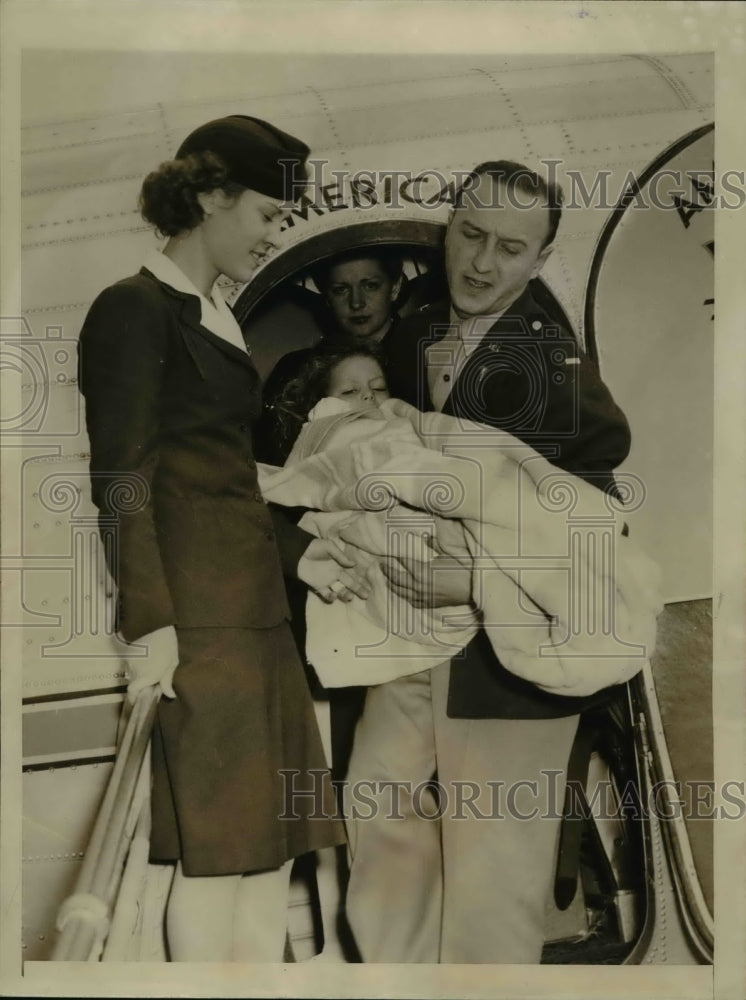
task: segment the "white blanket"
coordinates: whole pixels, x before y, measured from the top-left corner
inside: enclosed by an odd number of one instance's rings
[[[306,425],[285,469],[260,466],[260,485],[266,501],[313,509],[301,523],[315,533],[340,540],[358,564],[366,567],[374,591],[370,600],[326,605],[311,593],[307,608],[307,655],[324,685],[376,684],[433,666],[452,656],[481,626],[485,629],[504,667],[548,692],[582,696],[633,677],[653,651],[659,600],[657,567],[621,532],[625,513],[611,497],[553,465],[528,446],[504,432],[434,412],[424,414],[399,400],[388,400],[374,420],[360,411],[325,417]],[[434,537],[437,550],[471,557],[473,599],[478,609],[441,609],[422,615],[391,595],[378,561],[399,551],[426,558],[432,553],[425,536]]]

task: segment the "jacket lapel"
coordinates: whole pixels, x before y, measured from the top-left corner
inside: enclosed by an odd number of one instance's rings
[[[426,308],[424,314],[427,322],[425,334],[420,333],[417,340],[417,351],[413,358],[414,366],[409,374],[410,384],[419,387],[416,406],[425,412],[434,409],[430,394],[426,360],[427,349],[445,336],[447,327],[450,321],[450,300],[441,300]],[[439,335],[435,335],[434,331],[440,328]]]
[[[509,341],[513,344],[521,340],[531,339],[532,335],[525,325],[526,317],[536,310],[536,305],[528,288],[512,303],[487,332],[464,364],[443,407],[443,412],[455,416],[454,409],[461,410],[459,402],[462,388],[466,386],[471,394],[479,386],[481,369],[486,374],[493,357],[500,352],[502,344]]]
[[[215,347],[234,360],[248,368],[254,370],[254,365],[249,354],[238,347],[209,330],[200,323],[200,309],[198,300],[186,295],[187,300],[192,299],[182,307],[181,319],[184,324],[199,334]]]
[[[254,371],[255,367],[248,353],[220,337],[202,325],[200,303],[197,297],[177,290],[161,281],[146,268],[141,268],[140,273],[145,275],[155,282],[163,292],[167,296],[172,300],[180,322],[194,331],[233,360]]]
[[[526,327],[528,317],[536,313],[537,308],[528,287],[506,310],[486,334],[480,346],[489,349],[499,345],[501,341],[508,340],[512,341],[533,339],[535,335],[530,328]]]

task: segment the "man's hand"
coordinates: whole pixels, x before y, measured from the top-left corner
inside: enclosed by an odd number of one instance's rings
[[[355,562],[347,556],[340,546],[330,539],[316,538],[309,544],[299,562],[297,570],[298,578],[304,582],[328,604],[337,599],[350,602],[354,595],[366,600],[371,592],[371,587],[362,571],[356,568]]]
[[[467,562],[448,555],[436,555],[431,561],[424,561],[409,557],[388,558],[381,563],[382,569],[393,591],[414,606],[421,608],[431,608],[469,604],[471,600],[471,568]]]
[[[175,698],[176,694],[173,687],[173,676],[179,661],[177,638],[174,626],[167,626],[142,637],[137,643],[147,645],[148,652],[144,657],[138,658],[132,657],[127,660],[128,687],[127,692],[128,701],[133,704],[139,692],[147,687],[157,685],[160,693],[168,698]]]

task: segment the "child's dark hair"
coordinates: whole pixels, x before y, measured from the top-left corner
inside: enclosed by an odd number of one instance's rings
[[[162,163],[158,168],[145,177],[139,197],[139,206],[143,218],[154,226],[161,236],[173,236],[193,229],[204,219],[204,212],[198,200],[198,195],[220,189],[230,197],[237,197],[247,188],[228,180],[228,170],[221,157],[209,151],[204,151]]]
[[[276,464],[284,464],[310,411],[328,392],[332,372],[340,362],[353,357],[364,357],[373,359],[384,369],[380,353],[365,347],[336,347],[321,348],[306,361],[295,377],[291,378],[267,405],[269,421]]]

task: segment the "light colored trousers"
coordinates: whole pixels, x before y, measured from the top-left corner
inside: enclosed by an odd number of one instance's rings
[[[547,720],[475,719],[447,718],[446,710],[450,662],[435,668],[370,689],[356,732],[348,776],[346,808],[350,838],[351,868],[346,912],[363,961],[402,963],[539,963],[543,944],[546,906],[551,892],[568,760],[579,716]],[[436,773],[440,790],[440,800],[425,787]],[[395,790],[379,782],[406,782]]]

